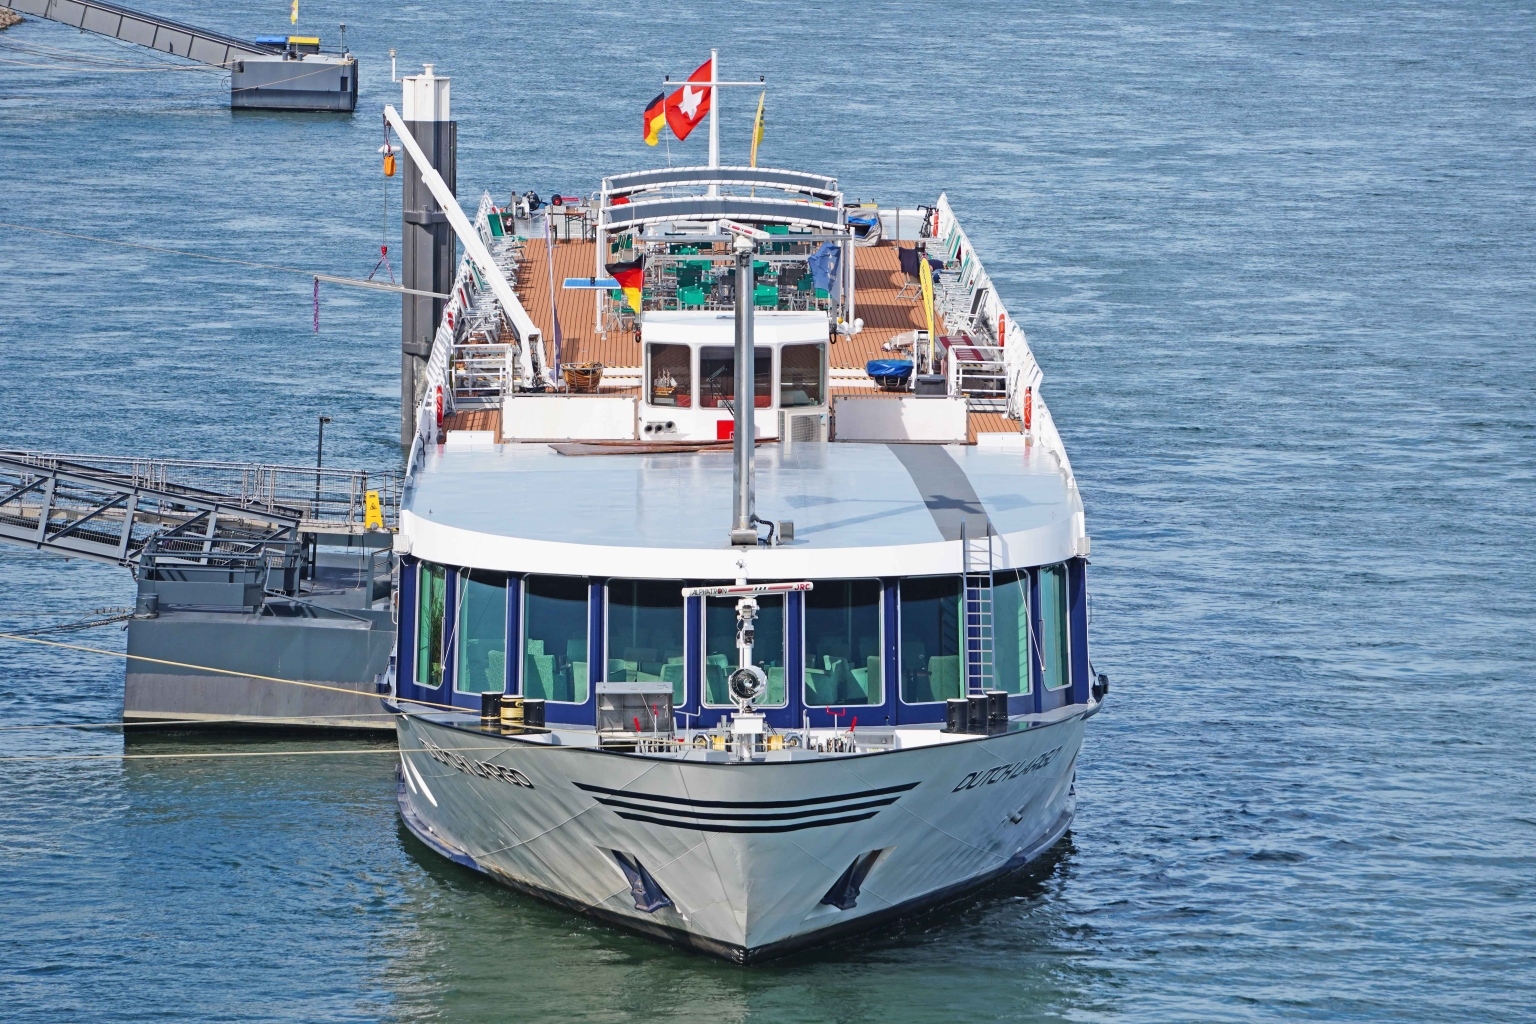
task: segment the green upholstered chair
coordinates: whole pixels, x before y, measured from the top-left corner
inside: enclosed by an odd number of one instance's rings
[[[661,678],[672,685],[674,705],[682,704],[686,695],[685,689],[686,685],[685,665],[679,660],[675,662],[670,661],[662,667]]]
[[[927,699],[936,701],[963,696],[960,683],[960,659],[958,655],[931,657],[928,661],[930,694]]]
[[[530,652],[525,655],[525,665],[523,691],[525,695],[538,698],[560,699],[556,691],[554,656]]]
[[[807,668],[805,683],[807,705],[822,706],[834,705],[839,702],[832,673],[824,669]]]

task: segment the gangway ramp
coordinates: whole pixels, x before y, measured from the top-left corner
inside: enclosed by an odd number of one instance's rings
[[[172,536],[183,542],[195,539],[203,554],[228,545],[295,544],[304,535],[353,535],[392,529],[399,487],[399,473],[271,465],[12,451],[0,453],[0,541],[63,555],[137,567],[148,547],[164,548]],[[369,491],[376,494],[380,520],[368,523]]]
[[[229,71],[232,107],[243,108],[350,112],[355,109],[358,88],[356,59],[349,53],[321,53],[316,38],[284,37],[282,43],[247,40],[98,0],[5,0],[17,12],[107,36]]]
[[[8,0],[8,5],[16,11],[151,48],[199,62],[229,69],[235,61],[245,57],[268,57],[281,55],[283,47],[251,42],[96,0]]]

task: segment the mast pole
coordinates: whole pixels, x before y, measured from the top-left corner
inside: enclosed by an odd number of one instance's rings
[[[712,48],[711,53],[710,105],[709,116],[709,149],[708,166],[712,169],[719,167],[719,126],[717,109],[718,103],[718,93],[717,84],[719,80],[718,51]],[[713,197],[719,193],[716,185],[711,184],[708,194]]]
[[[736,266],[735,354],[735,380],[733,445],[734,467],[733,518],[729,541],[734,545],[756,546],[759,538],[755,520],[754,473],[755,438],[754,422],[755,390],[753,271],[755,244],[745,236],[736,236],[734,243]]]

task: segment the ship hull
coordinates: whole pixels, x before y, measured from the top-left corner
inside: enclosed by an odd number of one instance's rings
[[[397,720],[403,765],[398,799],[405,826],[436,852],[516,889],[602,921],[733,961],[753,963],[874,926],[973,889],[1042,855],[1066,832],[1076,807],[1072,781],[1085,718],[1080,712],[1037,727],[882,753],[751,764],[654,758],[523,742],[404,715]]]

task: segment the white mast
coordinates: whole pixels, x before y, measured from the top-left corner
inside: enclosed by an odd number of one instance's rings
[[[709,123],[709,147],[708,166],[712,169],[719,167],[719,157],[718,102],[717,84],[719,80],[718,51],[712,48],[710,64],[711,68]],[[718,186],[711,183],[708,194],[715,197],[718,193]]]

